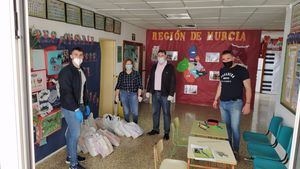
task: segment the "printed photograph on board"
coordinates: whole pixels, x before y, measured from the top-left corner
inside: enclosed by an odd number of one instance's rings
[[[220,75],[219,71],[210,71],[209,74],[209,80],[212,81],[219,81]]]
[[[220,57],[220,53],[210,52],[206,52],[206,56],[205,61],[208,62],[219,62]]]
[[[185,85],[184,88],[184,94],[194,95],[198,94],[197,93],[198,86],[196,85]]]

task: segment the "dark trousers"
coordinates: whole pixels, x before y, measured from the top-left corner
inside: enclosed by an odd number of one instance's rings
[[[162,97],[161,92],[156,91],[152,96],[152,106],[153,124],[153,130],[160,132],[159,131],[160,119],[160,115],[161,109],[163,110],[164,126],[164,132],[165,134],[169,134],[170,130],[171,115],[170,114],[170,101],[167,100],[167,96],[163,96]]]

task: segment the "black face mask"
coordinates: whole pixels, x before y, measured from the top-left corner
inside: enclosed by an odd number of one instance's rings
[[[233,64],[233,61],[228,61],[230,62],[223,62],[224,67],[227,68],[231,68]]]

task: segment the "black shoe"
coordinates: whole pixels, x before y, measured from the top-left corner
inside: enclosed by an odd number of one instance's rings
[[[78,163],[76,166],[70,166],[69,169],[86,169]]]
[[[241,160],[240,159],[239,154],[239,152],[234,151],[234,155],[237,161]]]
[[[254,159],[251,157],[244,157],[245,162],[246,161],[250,161],[251,163]]]
[[[159,132],[155,130],[153,130],[147,133],[148,135],[152,135],[159,134]]]
[[[169,140],[169,134],[164,134],[163,140],[164,139],[165,140]]]
[[[84,157],[82,157],[78,155],[77,158],[78,162],[83,162],[87,159]],[[68,164],[70,164],[70,157],[67,157],[66,161],[64,161]]]

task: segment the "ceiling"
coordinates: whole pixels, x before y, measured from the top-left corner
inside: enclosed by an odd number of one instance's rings
[[[145,29],[177,29],[179,25],[194,25],[199,29],[254,29],[277,30],[283,30],[285,19],[285,6],[295,1],[296,0],[68,0],[70,1],[90,8],[99,13],[110,16]],[[191,19],[172,19],[166,18],[166,15],[173,14],[182,14],[185,13],[189,15]]]

